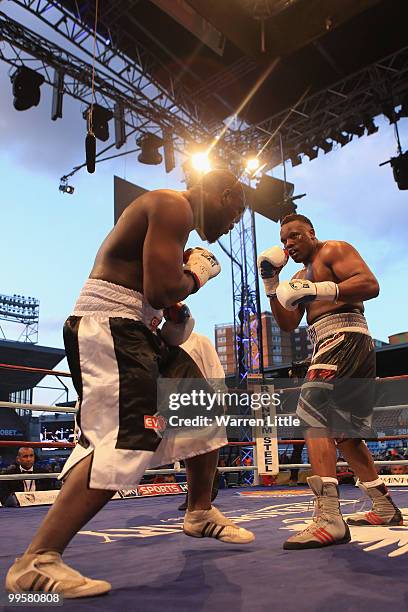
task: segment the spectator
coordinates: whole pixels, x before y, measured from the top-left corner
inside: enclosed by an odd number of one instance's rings
[[[51,479],[28,480],[14,480],[0,481],[0,501],[4,507],[19,507],[19,503],[15,493],[22,492],[33,493],[37,491],[55,489],[55,481]],[[16,458],[16,464],[11,466],[2,472],[3,475],[27,473],[40,473],[43,471],[35,466],[35,457],[33,448],[23,447],[18,450]]]
[[[402,465],[394,465],[390,467],[390,471],[391,475],[403,475],[407,474],[407,468],[408,466]]]

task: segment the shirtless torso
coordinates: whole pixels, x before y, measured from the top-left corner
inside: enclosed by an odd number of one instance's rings
[[[326,298],[326,294],[319,298],[316,291],[314,299],[306,295],[304,300],[296,298],[298,305],[295,309],[286,309],[279,302],[275,295],[270,302],[273,313],[280,327],[285,331],[291,331],[297,327],[306,312],[308,325],[312,324],[319,318],[330,313],[357,311],[363,314],[364,310],[363,302],[378,295],[379,287],[377,280],[364,260],[356,249],[347,242],[336,240],[319,241],[316,236],[311,221],[301,215],[287,216],[288,221],[282,223],[280,234],[281,242],[288,255],[295,263],[303,264],[303,268],[298,271],[292,278],[305,279],[317,287],[319,283],[329,282],[332,286],[334,293]]]
[[[339,284],[344,279],[341,274],[341,270],[337,270],[337,275],[333,269],[333,249],[342,250],[342,243],[338,241],[326,241],[321,243],[314,260],[296,273],[293,278],[300,278],[309,280],[313,282],[332,281]],[[353,310],[357,310],[364,314],[364,306],[362,301],[348,302],[340,300],[334,303],[315,301],[305,305],[308,324],[312,324],[317,319],[326,314]],[[341,264],[340,258],[334,263]]]
[[[180,249],[182,249],[194,224],[192,210],[188,200],[183,193],[170,190],[158,190],[149,192],[138,198],[126,208],[115,226],[103,242],[96,256],[90,277],[103,280],[123,286],[143,293],[143,261],[145,240],[149,229],[149,241],[157,240],[156,251],[165,249],[167,232],[163,229],[170,224],[176,223],[179,227],[180,243]]]

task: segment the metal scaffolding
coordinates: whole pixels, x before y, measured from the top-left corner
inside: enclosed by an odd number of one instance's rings
[[[226,140],[232,148],[238,145],[242,148],[251,146],[255,150],[260,150],[272,135],[282,134],[284,159],[288,159],[294,151],[301,154],[325,139],[331,139],[336,144],[335,132],[341,131],[349,135],[350,141],[353,136],[353,127],[365,124],[377,116],[386,112],[387,107],[399,106],[408,94],[408,46],[377,63],[339,81],[330,87],[312,95],[307,95],[297,105],[254,125],[242,129],[239,134],[235,132],[226,134]],[[266,149],[271,157],[270,161],[271,167],[281,163],[281,156],[277,140],[273,139]]]
[[[258,67],[252,58],[242,57],[222,71],[204,81],[194,73],[188,65],[171,54],[172,61],[180,71],[187,72],[197,86],[187,87],[178,77],[178,70],[170,69],[165,62],[140,42],[140,33],[147,34],[160,48],[160,42],[151,32],[147,32],[133,14],[132,8],[138,4],[138,0],[118,0],[114,3],[104,3],[100,11],[96,44],[96,69],[97,102],[115,111],[115,103],[121,103],[125,111],[123,120],[128,128],[127,136],[166,130],[173,134],[176,149],[182,152],[188,143],[214,141],[226,127],[212,111],[208,99],[213,95],[227,110],[228,105],[220,93],[229,81],[249,74]],[[408,46],[380,61],[361,70],[312,95],[306,91],[297,104],[257,124],[249,125],[238,117],[233,129],[227,129],[217,143],[217,153],[225,159],[241,156],[251,150],[259,150],[263,148],[268,170],[281,163],[280,137],[282,139],[284,158],[288,159],[295,153],[303,156],[312,148],[321,149],[319,144],[330,138],[336,146],[341,146],[335,138],[335,133],[342,130],[350,136],[347,142],[353,137],[353,125],[362,125],[383,112],[389,103],[400,104],[408,93]],[[0,58],[14,65],[22,65],[25,52],[31,56],[31,65],[45,75],[47,83],[54,84],[46,69],[52,67],[69,76],[70,82],[64,84],[64,92],[84,102],[90,102],[91,65],[34,33],[0,13],[0,32],[5,43],[0,51]],[[76,9],[72,13],[63,6],[69,3],[56,3],[52,0],[13,0],[13,3],[25,9],[71,43],[91,60],[93,39],[94,3],[71,4]],[[119,26],[124,14],[133,27],[127,31]],[[130,58],[123,52],[122,48],[131,48],[134,57]],[[163,55],[169,55],[170,51],[163,47]],[[153,76],[160,73],[160,81]]]
[[[35,298],[18,295],[0,295],[0,321],[5,321],[17,324],[21,331],[16,341],[28,342],[34,344],[38,342],[39,310],[40,301]],[[0,333],[3,337],[3,339],[7,339],[3,329],[0,324]]]

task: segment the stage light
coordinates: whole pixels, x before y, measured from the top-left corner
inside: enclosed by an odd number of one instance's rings
[[[323,150],[325,154],[326,154],[332,151],[333,145],[333,143],[325,139],[323,139],[316,142],[316,146],[317,146]]]
[[[318,154],[318,148],[316,147],[305,147],[304,149],[304,153],[308,156],[310,161],[311,161],[316,158],[317,158]]]
[[[302,163],[302,159],[300,155],[295,153],[294,153],[290,155],[290,158],[292,166],[293,167],[300,165]]]
[[[398,118],[404,117],[408,117],[408,94],[406,94],[403,98],[401,102],[401,109],[398,114]]]
[[[211,169],[211,164],[207,152],[196,152],[191,157],[191,164],[194,170],[203,173],[209,172]]]
[[[174,147],[173,139],[171,131],[165,130],[163,134],[163,149],[164,155],[165,169],[166,173],[170,173],[174,169],[176,165]]]
[[[347,132],[353,136],[354,135],[355,135],[359,138],[363,136],[365,131],[365,127],[356,122],[356,123],[351,122],[343,125],[343,132]]]
[[[64,81],[64,72],[55,69],[54,76],[53,91],[52,104],[52,108],[51,119],[54,121],[62,117],[63,105]]]
[[[64,193],[72,195],[74,194],[75,188],[72,186],[68,184],[67,180],[63,180],[62,178],[59,187],[59,191],[62,193]]]
[[[20,66],[11,76],[12,88],[14,98],[13,103],[15,109],[19,111],[23,111],[39,104],[41,95],[40,87],[44,81],[44,77],[39,73],[24,66]]]
[[[384,116],[388,118],[389,124],[394,124],[397,122],[398,118],[397,113],[396,115],[394,104],[387,102],[389,103],[383,103],[381,107],[381,110]]]
[[[115,140],[115,145],[116,149],[120,149],[126,141],[125,121],[124,110],[123,104],[120,102],[116,102],[114,108],[114,118]]]
[[[390,162],[393,170],[394,179],[397,185],[400,190],[408,190],[408,151],[404,152],[406,153],[401,154],[397,157],[391,158]]]
[[[351,139],[351,137],[352,136],[343,134],[342,131],[336,131],[338,130],[331,132],[330,138],[335,141],[339,143],[342,147],[349,143]]]
[[[260,166],[260,162],[258,158],[259,157],[251,157],[246,160],[246,170],[251,174],[257,171]]]
[[[83,117],[88,123],[88,128],[91,127],[94,134],[97,139],[106,142],[109,138],[109,127],[108,122],[112,119],[113,115],[112,111],[97,104],[93,105],[92,118],[92,126],[89,125],[88,118],[90,107],[83,112]]]
[[[140,138],[136,141],[137,145],[141,148],[141,152],[138,157],[138,161],[144,164],[151,165],[158,165],[162,162],[163,158],[158,150],[163,144],[163,140],[156,135],[151,133],[147,133]]]
[[[375,125],[374,121],[370,118],[371,119],[364,120],[364,126],[367,132],[367,135],[371,135],[378,132],[379,128],[379,127]]]

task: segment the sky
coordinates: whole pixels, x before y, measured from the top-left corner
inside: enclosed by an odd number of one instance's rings
[[[185,189],[180,166],[167,176],[163,165],[155,167],[140,164],[135,154],[99,164],[93,176],[82,170],[72,178],[75,195],[63,195],[58,190],[59,178],[84,160],[85,122],[82,117],[83,105],[69,97],[64,98],[63,118],[55,122],[51,121],[51,87],[43,84],[40,106],[20,113],[13,108],[8,65],[0,61],[0,138],[1,226],[3,261],[1,272],[0,293],[33,296],[40,300],[39,344],[62,348],[62,327],[90,270],[100,244],[113,225],[113,178],[115,174],[147,189],[170,188],[181,190]],[[336,239],[348,241],[357,248],[380,281],[380,297],[366,303],[366,314],[373,337],[386,341],[389,335],[408,330],[408,318],[404,307],[408,297],[406,278],[408,266],[407,234],[408,220],[408,193],[398,190],[389,165],[380,168],[379,164],[397,153],[393,127],[381,116],[375,121],[380,127],[378,134],[353,140],[350,144],[293,168],[287,163],[287,179],[295,184],[295,194],[306,193],[306,197],[298,201],[298,211],[312,219],[319,240]],[[217,244],[212,249],[222,265],[222,273],[187,300],[196,321],[196,330],[214,339],[214,324],[232,322],[232,296],[230,263]],[[256,215],[258,252],[280,242],[278,225]],[[404,152],[408,147],[408,119],[402,119],[398,124]],[[280,276],[288,279],[298,267],[291,261]],[[23,15],[10,2],[1,9],[13,16]],[[10,339],[17,339],[18,331],[0,323]],[[187,246],[203,245],[194,231]],[[132,138],[119,152],[136,148]],[[276,168],[273,175],[281,179],[282,168]],[[267,299],[262,297],[262,308],[268,309]],[[35,22],[28,20],[33,30]]]

